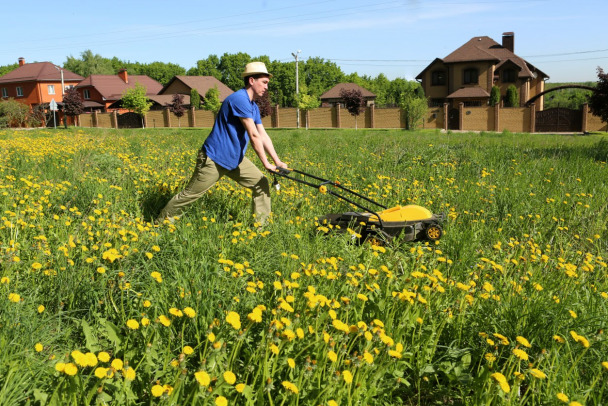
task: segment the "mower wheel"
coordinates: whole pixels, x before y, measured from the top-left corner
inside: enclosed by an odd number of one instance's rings
[[[425,229],[426,236],[429,240],[434,241],[439,240],[442,236],[443,232],[441,227],[437,224],[433,224],[429,226]]]

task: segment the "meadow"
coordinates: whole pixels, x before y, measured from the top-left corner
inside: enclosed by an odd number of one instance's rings
[[[608,284],[607,271],[608,139],[604,133],[579,136],[519,134],[414,132],[395,130],[271,130],[278,154],[294,168],[337,181],[388,206],[417,204],[448,216],[442,239],[434,243],[394,241],[386,246],[357,242],[355,230],[326,234],[319,216],[353,210],[349,205],[315,189],[279,179],[281,189],[272,191],[273,216],[269,224],[259,228],[250,213],[250,192],[224,178],[175,222],[153,223],[162,205],[189,180],[197,151],[209,129],[110,130],[74,128],[66,130],[0,131],[0,405],[506,405],[596,405],[608,403]]]

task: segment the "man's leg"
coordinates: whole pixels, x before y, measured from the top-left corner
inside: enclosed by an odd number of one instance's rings
[[[267,178],[263,174],[248,158],[244,158],[240,165],[234,170],[227,172],[228,176],[237,182],[242,186],[252,190],[252,211],[256,216],[257,221],[264,224],[271,212],[270,189],[270,185]]]
[[[160,213],[158,218],[162,220],[166,218],[172,218],[179,215],[183,212],[184,208],[191,204],[198,199],[223,176],[225,170],[217,165],[208,157],[202,148],[198,154],[195,168],[192,176],[187,186],[170,200]]]

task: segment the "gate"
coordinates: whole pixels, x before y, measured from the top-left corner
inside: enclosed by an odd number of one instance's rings
[[[128,113],[121,114],[117,116],[117,124],[118,128],[143,128],[142,122],[142,118],[138,114],[131,112],[126,112]]]
[[[576,110],[565,108],[551,108],[546,110],[535,112],[535,132],[582,132],[582,110]]]
[[[448,117],[448,129],[451,130],[460,130],[460,112],[458,108],[453,108],[449,110]]]

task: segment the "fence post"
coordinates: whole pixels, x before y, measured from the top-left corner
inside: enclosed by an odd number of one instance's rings
[[[118,122],[117,117],[118,115],[116,110],[114,110],[112,114],[112,119],[113,123],[112,127],[115,129],[118,129]]]
[[[462,102],[460,102],[458,106],[459,116],[459,130],[462,130],[463,128],[463,117],[464,103]]]
[[[500,124],[500,105],[498,102],[494,107],[494,131],[499,132]]]
[[[143,117],[143,124],[144,128],[148,128],[148,113],[146,113]]]
[[[588,123],[588,112],[589,108],[588,107],[588,103],[584,103],[582,109],[582,126],[581,130],[583,133],[587,133]]]
[[[529,107],[530,109],[530,132],[532,133],[536,132],[535,129],[535,105],[534,103],[531,103]]]
[[[169,108],[165,108],[163,111],[164,119],[164,127],[171,127],[171,120]]]
[[[280,117],[279,112],[279,106],[277,103],[274,107],[273,112],[273,119],[272,124],[274,128],[279,128]]]
[[[372,104],[373,105],[369,106],[370,124],[370,128],[375,128],[375,106]]]
[[[335,110],[336,122],[335,128],[341,128],[341,108],[339,103],[338,102],[335,106]]]
[[[443,106],[443,107],[444,130],[447,132],[449,128],[449,107],[448,103],[444,103]]]
[[[98,110],[95,110],[93,116],[93,127],[98,127]]]
[[[194,106],[191,106],[189,110],[189,126],[191,127],[195,127],[196,125],[195,110]]]

